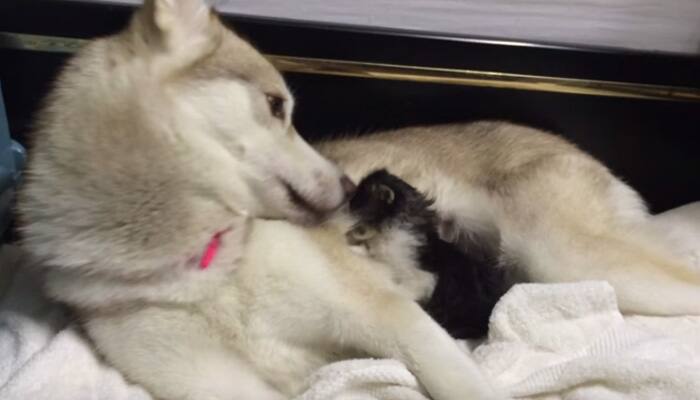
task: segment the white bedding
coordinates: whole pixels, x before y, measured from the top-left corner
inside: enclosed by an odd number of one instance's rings
[[[93,352],[89,344],[68,321],[62,309],[48,302],[41,296],[36,277],[25,267],[15,273],[14,267],[23,262],[17,252],[7,246],[0,250],[0,282],[8,283],[6,291],[0,293],[0,400],[150,400],[151,398],[143,389],[127,384],[118,372],[102,364]]]
[[[613,288],[605,282],[581,282],[565,284],[527,284],[514,286],[499,302],[493,314],[488,341],[475,349],[474,356],[485,371],[515,398],[549,400],[687,400],[700,399],[700,317],[653,318],[645,317],[623,317],[618,310]],[[296,400],[330,400],[349,399],[390,400],[425,399],[414,381],[398,379],[409,372],[400,363],[383,360],[355,360],[333,364],[313,378],[310,391]]]
[[[650,400],[685,400],[700,399],[700,317],[657,318],[636,316],[623,316],[619,313],[612,288],[602,281],[564,284],[529,284],[516,286],[503,297],[494,311],[488,340],[475,349],[474,355],[486,372],[518,398],[536,399],[597,400],[619,399]],[[40,296],[35,277],[24,267],[15,274],[14,268],[23,261],[10,247],[0,248],[0,399],[7,400],[73,400],[78,399],[147,400],[151,397],[141,388],[126,383],[119,373],[103,365],[60,309],[48,303]],[[352,360],[327,366],[310,379],[310,390],[297,400],[425,400],[414,377],[398,362],[391,360]],[[700,202],[656,217],[657,222],[679,246],[680,254],[697,263],[700,253]]]

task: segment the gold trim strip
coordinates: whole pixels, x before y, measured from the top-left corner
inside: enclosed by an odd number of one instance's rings
[[[64,53],[71,53],[80,49],[88,40],[72,38],[36,35],[5,32],[0,32],[0,48],[5,48],[34,51]]]
[[[489,71],[408,66],[296,57],[278,56],[268,56],[279,69],[286,72],[306,73],[421,82],[521,90],[626,98],[674,101],[700,101],[700,89],[669,86],[626,83],[622,82],[577,79],[507,73]]]
[[[267,55],[273,64],[282,71],[286,72],[407,81],[520,90],[610,97],[672,101],[700,102],[700,89],[671,86],[640,84],[610,81],[577,79],[475,70],[439,68],[312,58],[277,55]],[[80,48],[86,41],[81,39],[0,32],[0,47],[37,51],[67,53],[73,52]]]

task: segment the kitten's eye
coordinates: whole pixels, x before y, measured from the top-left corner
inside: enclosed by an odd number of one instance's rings
[[[363,243],[371,239],[378,233],[376,229],[372,227],[362,224],[358,224],[346,234],[347,239],[351,245],[355,245]]]
[[[281,120],[285,120],[285,100],[281,97],[276,95],[266,94],[266,99],[268,103],[271,115],[276,118]]]
[[[359,226],[353,230],[353,233],[358,237],[363,238],[361,237],[366,237],[368,230],[363,226]]]

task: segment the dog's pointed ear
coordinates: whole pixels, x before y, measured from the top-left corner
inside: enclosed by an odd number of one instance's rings
[[[207,42],[212,40],[214,17],[211,7],[206,4],[204,0],[145,0],[143,11],[145,20],[149,27],[149,33],[157,36],[157,41],[168,50],[181,50],[190,51],[193,47],[204,48]]]
[[[211,8],[202,0],[148,0],[154,3],[151,9],[153,13],[153,20],[156,26],[165,34],[185,34],[196,35],[206,33],[207,28],[211,18]]]

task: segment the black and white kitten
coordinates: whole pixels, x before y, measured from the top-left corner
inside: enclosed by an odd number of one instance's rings
[[[358,185],[355,193],[349,204],[350,215],[358,222],[346,233],[349,243],[356,246],[363,246],[369,255],[395,268],[395,280],[400,284],[412,288],[417,300],[430,315],[454,337],[460,339],[472,339],[487,335],[490,315],[496,303],[511,285],[509,269],[500,262],[498,250],[484,240],[472,237],[466,245],[462,243],[458,246],[441,239],[438,230],[439,219],[432,207],[432,201],[403,180],[382,169],[369,174]]]

